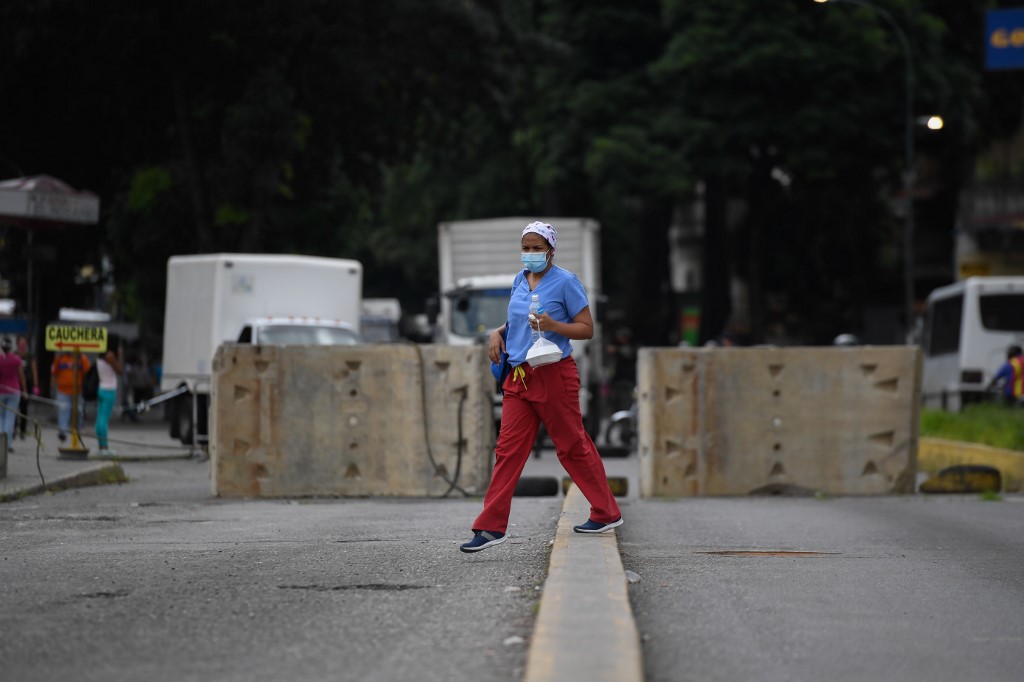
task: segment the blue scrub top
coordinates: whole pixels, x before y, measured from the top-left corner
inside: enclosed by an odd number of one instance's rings
[[[508,325],[506,343],[510,363],[513,367],[523,363],[532,344],[531,331],[528,321],[529,307],[533,294],[537,294],[543,311],[559,322],[569,323],[582,310],[589,305],[585,289],[574,273],[553,265],[544,275],[535,289],[531,291],[526,276],[526,270],[521,271],[514,280],[508,308]],[[569,338],[548,330],[544,334],[547,340],[557,345],[562,351],[563,359],[571,355],[572,347]]]

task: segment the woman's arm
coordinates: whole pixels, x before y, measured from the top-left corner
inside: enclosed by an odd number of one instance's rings
[[[506,351],[506,348],[504,336],[507,325],[507,322],[500,327],[492,331],[489,338],[488,349],[489,358],[493,363],[498,364],[500,360],[501,353]]]
[[[114,369],[117,374],[121,374],[123,371],[123,365],[119,357],[112,350],[108,350],[103,359]]]
[[[551,318],[547,312],[540,314],[540,331],[551,331],[574,340],[587,340],[593,338],[594,327],[591,313],[587,305],[568,323],[559,322]],[[532,326],[536,327],[536,323],[531,322]]]

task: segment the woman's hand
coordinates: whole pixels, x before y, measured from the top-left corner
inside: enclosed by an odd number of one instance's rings
[[[552,318],[548,313],[544,312],[534,318],[539,321],[539,331],[556,333],[574,340],[587,340],[593,338],[593,322],[588,305],[580,311],[569,323],[560,322]],[[538,329],[538,322],[530,319],[530,326],[534,329]]]
[[[501,353],[506,350],[505,343],[501,333],[502,327],[491,332],[488,347],[489,357],[492,363],[499,364],[501,359]]]
[[[540,331],[556,331],[554,326],[558,323],[546,312],[542,312],[538,315],[531,315],[530,324],[532,329]]]

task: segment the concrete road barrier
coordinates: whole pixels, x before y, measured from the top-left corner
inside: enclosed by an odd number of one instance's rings
[[[212,484],[214,494],[226,497],[364,496],[376,495],[407,496],[441,495],[452,488],[452,482],[469,494],[482,494],[488,484],[495,436],[491,399],[493,383],[482,347],[419,346],[398,344],[339,347],[279,347],[224,344],[215,356],[211,402],[211,440]]]
[[[681,496],[804,493],[853,494],[912,493],[915,483],[920,391],[920,352],[915,346],[841,348],[823,347],[774,348],[640,349],[638,361],[641,496]]]

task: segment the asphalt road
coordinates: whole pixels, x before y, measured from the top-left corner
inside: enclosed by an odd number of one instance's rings
[[[516,499],[509,542],[472,557],[456,551],[480,507],[480,500],[429,500],[219,501],[210,496],[207,461],[125,462],[129,484],[79,489],[0,505],[0,669],[5,680],[168,680],[517,680],[521,676],[561,498]]]
[[[473,557],[457,552],[481,500],[372,499],[296,501],[223,501],[212,498],[205,460],[124,461],[129,484],[79,489],[0,505],[0,667],[4,680],[405,680],[517,680],[521,677],[562,497],[516,498],[509,542]],[[1024,660],[1024,496],[986,502],[974,495],[849,498],[722,498],[643,500],[637,497],[636,460],[605,459],[608,474],[630,479],[630,494],[620,500],[626,523],[617,530],[624,567],[641,578],[627,589],[641,636],[647,680],[1020,680]],[[563,475],[552,450],[527,463],[526,475]]]
[[[1024,672],[1024,496],[1011,496],[1002,501],[985,501],[976,496],[913,496],[894,498],[735,498],[631,501],[625,525],[618,529],[624,567],[641,576],[628,590],[643,644],[647,681],[784,680],[875,681],[1020,680]],[[771,552],[814,552],[818,555],[779,554]]]

